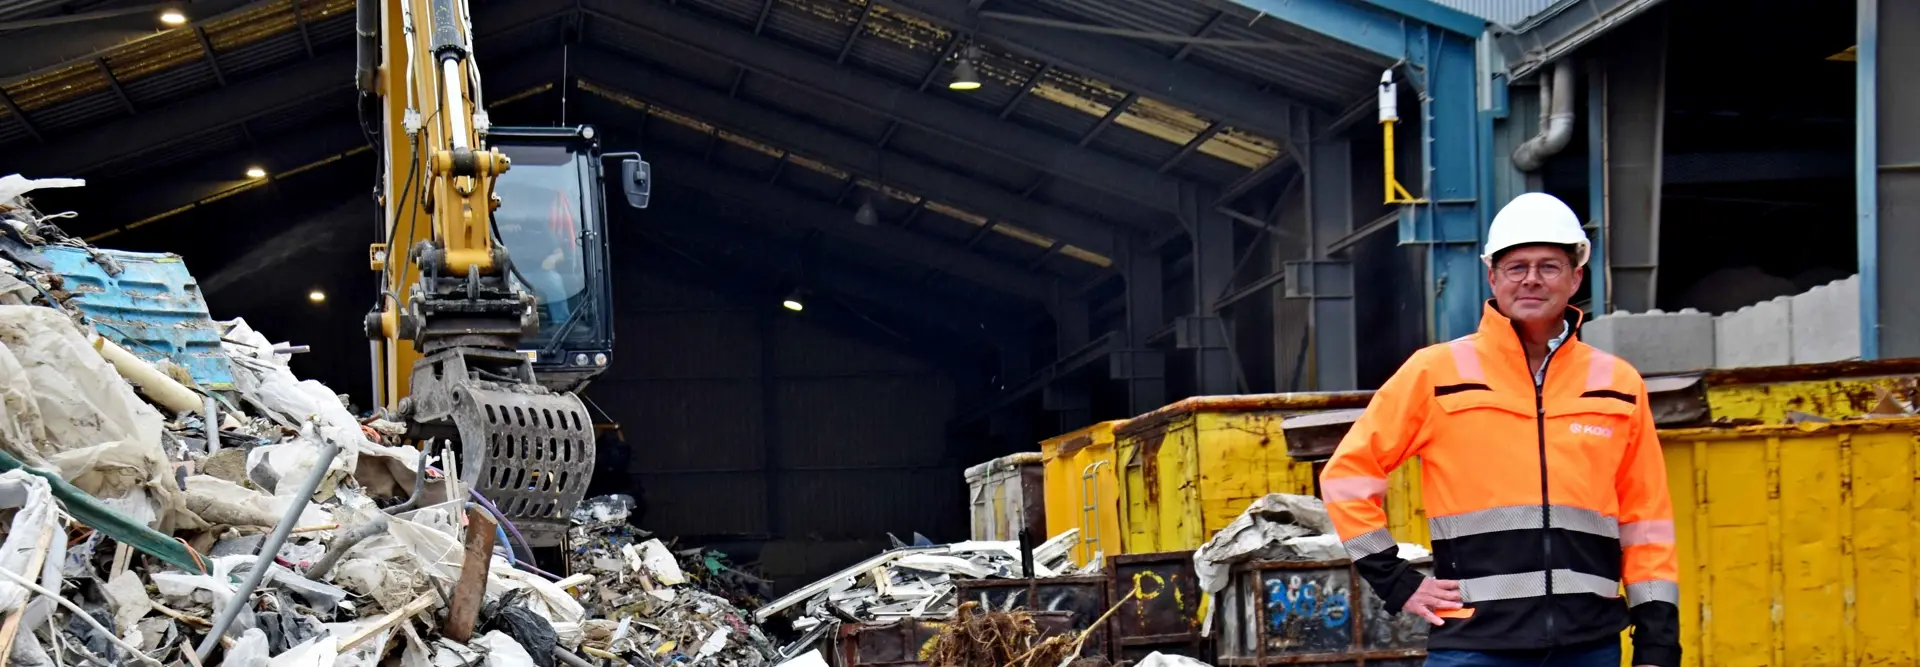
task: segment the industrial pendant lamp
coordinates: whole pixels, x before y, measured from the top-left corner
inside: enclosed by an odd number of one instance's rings
[[[874,226],[878,224],[878,219],[877,212],[872,203],[870,196],[863,197],[861,204],[856,211],[854,215],[854,221],[858,224],[864,226]]]
[[[796,312],[804,310],[803,295],[802,289],[795,287],[782,302],[782,305],[785,309]]]
[[[976,45],[969,44],[953,69],[953,78],[948,85],[949,89],[959,91],[970,91],[979,89],[982,85],[974,64],[980,57],[980,51]]]

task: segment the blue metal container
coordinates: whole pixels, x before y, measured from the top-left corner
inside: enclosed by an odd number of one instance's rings
[[[199,286],[178,255],[44,245],[39,251],[56,272],[64,278],[66,290],[75,296],[70,303],[84,312],[99,335],[151,363],[165,359],[185,367],[203,389],[226,392],[235,389],[231,363],[221,346],[221,328],[212,319]]]

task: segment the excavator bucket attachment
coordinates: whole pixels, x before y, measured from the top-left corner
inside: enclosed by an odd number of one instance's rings
[[[501,513],[517,526],[532,547],[559,546],[574,508],[579,504],[591,479],[595,458],[592,422],[581,400],[573,394],[534,393],[509,389],[492,389],[468,382],[454,386],[453,420],[461,442],[461,472],[462,480],[494,503]]]

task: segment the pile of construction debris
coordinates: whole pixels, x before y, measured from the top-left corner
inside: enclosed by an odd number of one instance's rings
[[[981,541],[896,548],[845,569],[755,610],[755,619],[763,623],[790,610],[800,610],[793,629],[818,637],[845,623],[883,622],[904,619],[951,619],[960,605],[954,579],[999,579],[1049,577],[1098,573],[1099,560],[1080,570],[1071,569],[1070,550],[1080,536],[1078,529],[1067,531],[1024,553],[1019,542]]]
[[[697,549],[677,553],[629,526],[617,500],[597,499],[582,509],[567,564],[573,576],[552,575],[513,550],[511,521],[461,482],[446,453],[399,446],[403,426],[371,415],[355,418],[342,397],[320,383],[295,378],[287,363],[302,348],[274,342],[238,319],[177,323],[207,344],[189,352],[117,345],[114,324],[94,308],[108,288],[78,280],[46,258],[57,250],[111,276],[127,270],[115,257],[66,235],[23,196],[37,188],[78,186],[78,181],[0,177],[0,524],[8,527],[0,559],[0,665],[145,664],[263,667],[496,665],[518,667],[590,664],[762,667],[781,655],[732,596],[751,603],[767,596],[764,583]],[[221,381],[207,380],[217,364]]]

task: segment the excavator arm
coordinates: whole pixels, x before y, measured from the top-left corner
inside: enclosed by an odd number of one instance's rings
[[[534,296],[527,292],[493,218],[501,203],[494,187],[513,165],[505,153],[487,146],[487,125],[467,0],[359,0],[357,6],[357,84],[364,128],[382,153],[378,194],[383,241],[371,245],[370,266],[381,275],[379,301],[366,317],[378,401],[391,416],[409,425],[409,436],[419,442],[457,440],[457,468],[467,485],[487,498],[537,546],[556,545],[568,517],[587,487],[594,462],[592,420],[576,394],[545,389],[536,380],[531,360],[517,346],[540,329]]]

